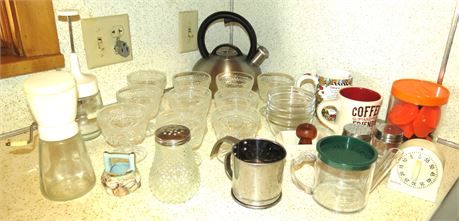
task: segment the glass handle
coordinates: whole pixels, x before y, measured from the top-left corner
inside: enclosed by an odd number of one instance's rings
[[[210,158],[212,159],[216,156],[218,155],[220,148],[223,143],[228,143],[232,146],[240,141],[240,140],[234,137],[230,136],[225,136],[217,141],[214,145],[210,154]]]
[[[312,188],[309,186],[303,183],[298,179],[296,175],[296,171],[300,169],[306,164],[312,167],[313,167],[314,162],[316,161],[316,157],[314,153],[305,151],[305,152],[300,153],[300,155],[292,160],[290,167],[291,178],[294,185],[301,190],[311,195],[312,193]]]
[[[224,160],[225,170],[227,175],[230,180],[232,180],[232,176],[233,172],[231,166],[231,158],[232,152],[228,152],[225,156]]]

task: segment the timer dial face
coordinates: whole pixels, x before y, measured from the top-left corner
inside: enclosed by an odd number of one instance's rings
[[[403,156],[396,167],[398,176],[401,181],[408,186],[413,188],[422,189],[428,187],[436,181],[438,177],[439,173],[438,163],[432,156],[432,152],[423,148],[406,148],[404,152]]]

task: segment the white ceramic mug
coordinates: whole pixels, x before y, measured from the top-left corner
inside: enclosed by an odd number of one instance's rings
[[[316,96],[316,105],[318,105],[323,101],[332,100],[336,98],[340,89],[351,86],[353,79],[350,72],[344,70],[336,69],[324,69],[318,71],[316,75],[305,74],[299,77],[296,82],[296,86],[300,87],[306,83],[313,83]],[[325,108],[322,113],[326,119],[330,121],[335,119],[335,110],[329,108]]]
[[[318,119],[326,126],[331,129],[337,134],[341,134],[344,126],[349,123],[362,124],[372,128],[376,123],[377,118],[382,102],[382,96],[377,92],[370,89],[359,87],[346,87],[339,91],[337,99],[333,100],[324,101],[318,105],[317,114]],[[329,121],[321,114],[323,109],[329,106],[331,106],[337,109],[336,121]]]

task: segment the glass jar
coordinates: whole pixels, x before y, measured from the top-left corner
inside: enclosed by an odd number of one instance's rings
[[[345,136],[354,137],[358,139],[362,140],[369,143],[371,140],[371,129],[368,127],[364,125],[360,124],[356,124],[350,123],[351,124],[346,124],[343,128],[343,130],[342,135]]]
[[[371,140],[371,144],[378,152],[379,157],[383,156],[388,149],[394,148],[398,148],[398,147],[403,141],[403,130],[399,127],[397,125],[382,123],[381,124],[377,124],[373,132],[373,135]]]
[[[441,124],[440,120],[442,111],[446,108],[446,103],[448,102],[449,92],[447,88],[435,83],[427,81],[415,79],[402,79],[394,82],[391,91],[391,96],[386,118],[386,121],[390,123],[398,126],[403,130],[404,138],[407,139],[420,138],[430,140],[436,140],[437,136],[435,134],[436,130]]]
[[[41,191],[44,196],[50,200],[63,201],[74,199],[84,195],[92,189],[95,183],[95,176],[89,155],[87,153],[85,145],[79,132],[77,134],[67,139],[58,141],[47,141],[40,138],[39,146],[40,182]]]
[[[189,142],[191,137],[190,131],[187,127],[180,125],[167,125],[157,129],[155,133],[156,148],[154,160],[151,167],[149,177],[149,184],[151,191],[156,198],[162,202],[175,204],[184,202],[192,198],[199,189],[200,183],[200,175],[198,165],[197,165]]]
[[[77,122],[82,136],[85,141],[94,139],[98,137],[101,133],[100,129],[97,123],[97,114],[99,110],[102,106],[102,102],[101,97],[99,92],[91,96],[86,97],[78,99],[77,112]]]

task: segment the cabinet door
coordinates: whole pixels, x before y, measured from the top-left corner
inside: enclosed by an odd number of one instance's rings
[[[55,22],[53,7],[51,0],[0,0],[1,30],[2,53],[0,63],[0,78],[10,77],[28,73],[41,71],[58,68],[64,66],[64,59],[60,51]]]

